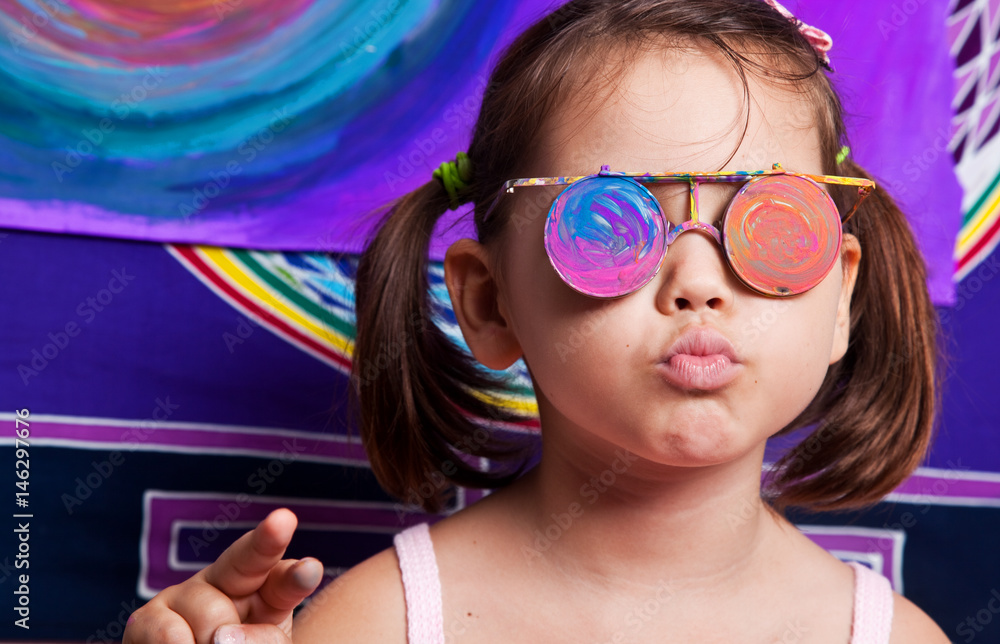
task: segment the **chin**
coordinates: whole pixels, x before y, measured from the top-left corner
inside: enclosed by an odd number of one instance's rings
[[[737,460],[746,456],[755,446],[743,436],[719,430],[718,425],[710,427],[691,427],[682,432],[672,432],[665,436],[658,451],[662,454],[662,462],[679,467],[705,467],[719,465]]]

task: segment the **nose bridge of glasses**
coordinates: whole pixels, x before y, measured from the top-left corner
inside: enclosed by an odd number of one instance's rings
[[[745,183],[749,178],[743,175],[735,176],[690,175],[679,179],[688,184],[688,198],[687,219],[676,226],[671,226],[669,219],[664,211],[668,245],[680,234],[688,230],[701,230],[707,233],[721,244],[721,238],[717,227],[707,222],[717,219],[721,220],[728,205],[732,200],[734,195],[725,190],[720,199],[711,198],[711,207],[715,207],[717,200],[719,209],[718,216],[713,218],[710,214],[703,217],[703,195],[699,188],[702,183],[722,183],[731,185],[737,183]]]
[[[715,226],[703,220],[701,210],[702,201],[699,188],[702,183],[725,183],[744,182],[748,179],[744,176],[731,177],[723,175],[708,176],[704,175],[689,175],[682,179],[688,183],[688,218],[675,226],[671,226],[669,220],[665,222],[666,233],[665,245],[669,247],[682,233],[689,231],[699,231],[709,236],[721,247],[722,243],[720,230]],[[726,207],[723,203],[720,208],[724,211]],[[719,218],[723,216],[720,211]]]
[[[669,247],[682,233],[693,230],[696,230],[706,234],[713,239],[717,244],[722,245],[721,235],[718,229],[713,225],[694,219],[689,219],[674,227],[670,227],[666,234],[665,244]]]

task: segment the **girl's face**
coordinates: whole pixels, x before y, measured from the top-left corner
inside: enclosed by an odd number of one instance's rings
[[[765,439],[792,421],[814,397],[829,367],[846,351],[850,296],[859,255],[855,239],[846,237],[841,259],[821,284],[806,293],[786,299],[767,298],[750,291],[732,274],[717,243],[706,234],[690,230],[670,246],[657,277],[638,292],[613,300],[596,300],[575,292],[560,279],[551,266],[543,247],[543,228],[549,204],[561,188],[534,187],[514,192],[503,252],[498,311],[504,316],[533,376],[547,445],[559,440],[569,449],[605,459],[610,447],[623,447],[644,459],[665,465],[694,466],[721,464],[761,450]],[[805,92],[800,94],[750,78],[750,100],[745,100],[739,77],[722,56],[698,50],[648,52],[608,91],[570,96],[549,121],[529,162],[527,177],[594,174],[605,164],[613,170],[666,172],[769,169],[775,161],[790,170],[823,175],[813,106]],[[740,184],[701,184],[699,202],[702,220],[716,224]],[[687,185],[650,186],[674,226],[688,217]],[[732,347],[730,364],[717,371],[718,357],[696,355],[721,351],[689,340],[714,336]]]

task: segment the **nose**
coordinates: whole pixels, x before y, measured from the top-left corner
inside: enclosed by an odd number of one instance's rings
[[[722,247],[709,231],[697,228],[682,233],[669,245],[658,277],[657,306],[665,315],[684,310],[699,312],[711,310],[722,312],[731,306],[735,295],[732,282],[734,278],[724,258]]]

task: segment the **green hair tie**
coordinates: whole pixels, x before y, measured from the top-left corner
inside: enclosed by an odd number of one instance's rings
[[[838,165],[844,162],[844,161],[848,156],[850,152],[850,147],[845,145],[841,148],[836,157],[836,162]]]
[[[472,178],[472,164],[466,153],[458,152],[455,160],[443,162],[431,175],[441,182],[450,197],[450,206],[453,210],[472,200],[467,193],[464,197],[459,194],[469,188]]]

